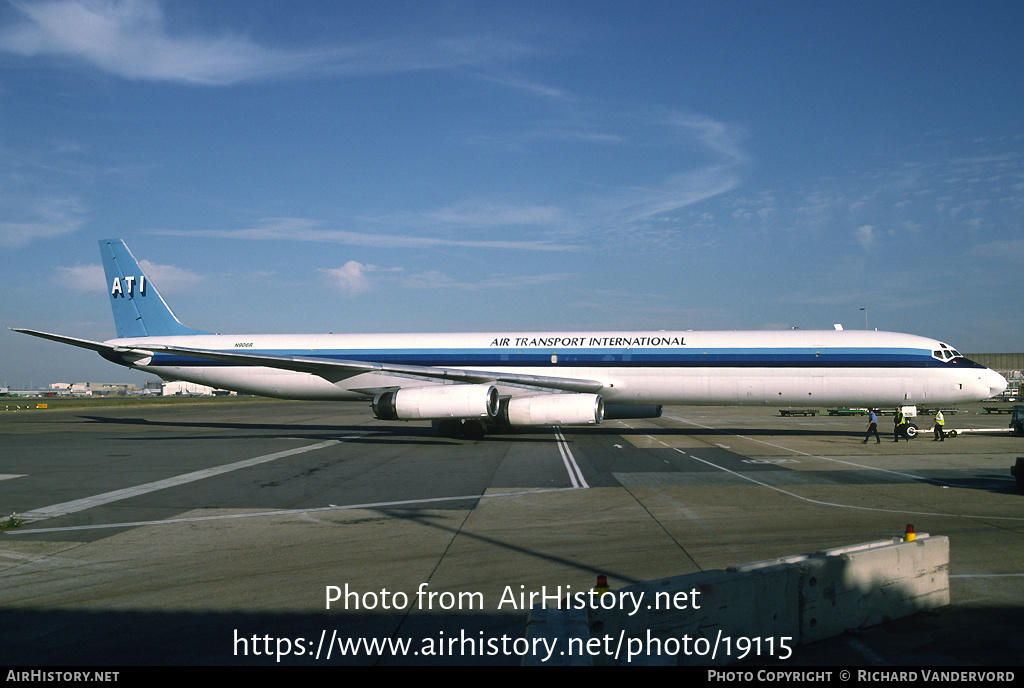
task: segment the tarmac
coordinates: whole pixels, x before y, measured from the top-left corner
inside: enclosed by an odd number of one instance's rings
[[[740,666],[807,667],[864,666],[1008,666],[1020,664],[1024,629],[1024,500],[1008,470],[1024,449],[1024,439],[990,433],[932,441],[930,435],[893,443],[890,419],[881,418],[882,443],[864,443],[865,417],[782,417],[775,407],[667,407],[659,420],[608,421],[596,428],[543,428],[471,441],[439,438],[426,423],[381,423],[359,404],[284,402],[0,413],[0,514],[15,514],[21,524],[0,534],[0,611],[8,628],[1,662],[8,666],[319,665],[519,665],[530,648],[524,634],[530,602],[591,590],[600,574],[612,587],[898,536],[911,523],[918,532],[950,537],[950,606],[794,648],[783,660],[777,651],[745,656]],[[947,428],[1003,428],[1008,416],[984,415],[978,403],[946,414]]]

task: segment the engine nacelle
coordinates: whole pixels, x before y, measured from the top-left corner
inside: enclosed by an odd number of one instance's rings
[[[605,420],[620,419],[634,419],[657,418],[661,418],[663,409],[662,405],[642,404],[606,404],[605,409]]]
[[[604,403],[601,395],[589,394],[548,394],[536,396],[511,398],[506,403],[503,402],[499,422],[514,426],[547,425],[576,425],[599,424],[604,418]]]
[[[499,404],[498,392],[494,385],[444,385],[410,388],[379,394],[372,403],[372,408],[376,417],[381,420],[400,420],[485,418],[490,419],[497,415]]]

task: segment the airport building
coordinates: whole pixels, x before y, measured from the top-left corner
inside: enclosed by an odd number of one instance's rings
[[[1022,373],[1024,369],[1024,353],[979,353],[977,354],[965,354],[968,358],[1001,374],[1008,381],[1008,391],[1019,395],[1024,377]]]
[[[174,381],[170,382],[162,383],[162,396],[209,396],[213,395],[222,390],[216,390],[211,387],[184,381]]]
[[[46,397],[71,396],[80,397],[103,396],[122,396],[148,394],[160,394],[164,383],[158,380],[146,381],[142,388],[130,383],[109,383],[87,382],[69,383],[63,382],[50,384],[44,389],[13,389],[6,387],[0,387],[0,396],[25,397]]]

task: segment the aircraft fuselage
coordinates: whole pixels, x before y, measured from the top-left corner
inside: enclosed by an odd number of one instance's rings
[[[926,337],[875,331],[790,331],[705,332],[388,334],[384,335],[205,335],[114,339],[105,344],[138,350],[155,344],[258,355],[289,356],[463,369],[600,381],[599,393],[607,403],[720,405],[771,404],[819,406],[840,405],[890,406],[908,403],[950,404],[985,399],[1004,389],[1005,381],[997,374],[962,357],[941,358],[945,345]],[[164,377],[265,396],[302,399],[366,399],[381,389],[437,384],[390,373],[367,372],[332,381],[316,374],[211,360],[155,351],[153,357],[139,359],[136,352],[118,361]],[[518,384],[496,384],[503,397],[537,393]]]

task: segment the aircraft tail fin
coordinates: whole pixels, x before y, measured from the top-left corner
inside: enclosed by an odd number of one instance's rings
[[[118,338],[176,335],[208,334],[183,325],[175,316],[121,238],[99,241],[102,260]]]

